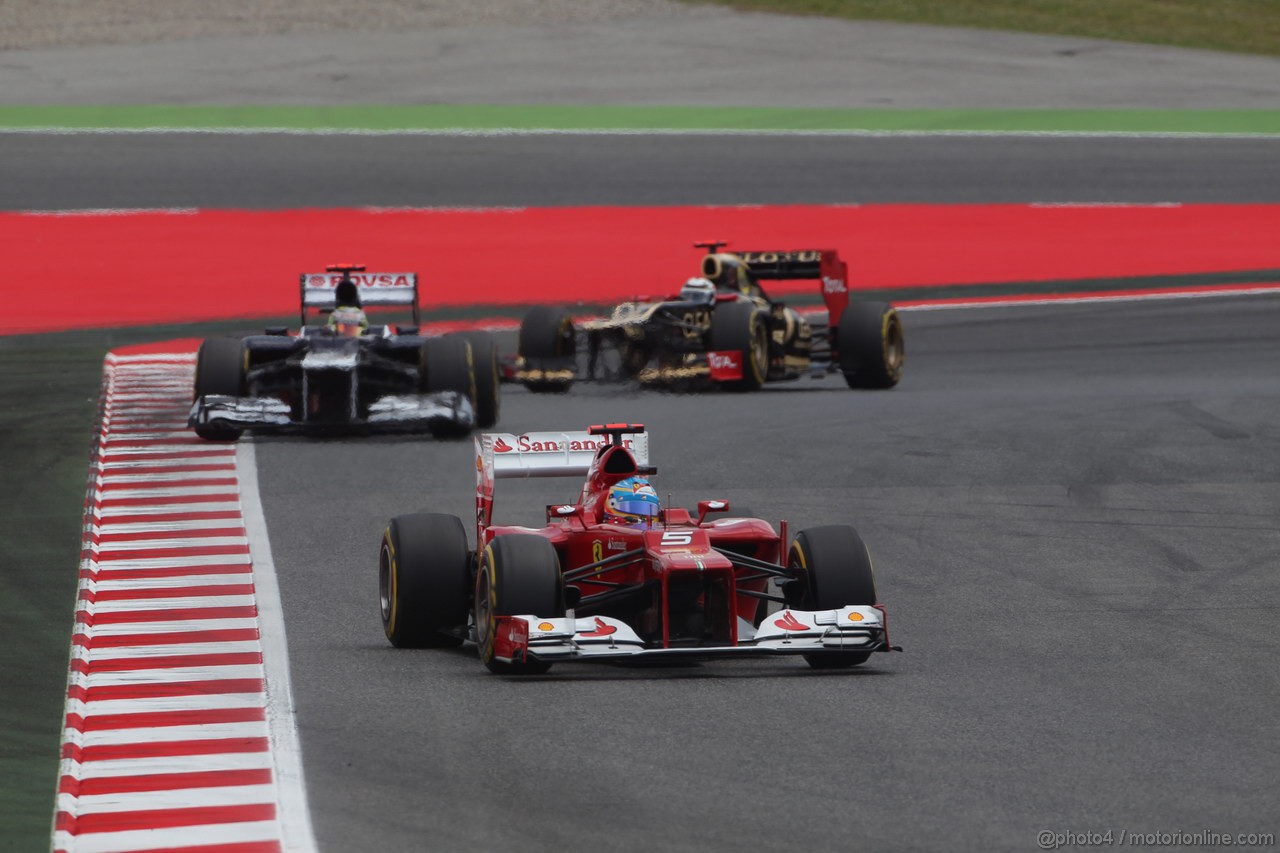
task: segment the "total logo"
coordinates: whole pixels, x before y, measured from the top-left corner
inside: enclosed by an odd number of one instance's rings
[[[401,273],[353,273],[349,276],[359,288],[395,288],[402,287],[413,288],[413,274]],[[316,288],[335,288],[343,277],[339,272],[331,274],[309,274],[306,281],[307,287]]]
[[[709,363],[712,368],[718,370],[731,370],[740,368],[741,364],[737,356],[731,352],[710,352],[708,356]]]
[[[841,279],[824,276],[822,278],[824,293],[847,293],[847,288],[846,283]]]

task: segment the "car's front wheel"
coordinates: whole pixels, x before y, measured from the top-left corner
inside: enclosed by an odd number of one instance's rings
[[[423,342],[421,353],[421,376],[424,392],[457,391],[471,404],[474,413],[477,399],[475,371],[471,345],[465,338],[458,336],[445,336],[436,338],[430,338]],[[438,421],[432,428],[433,434],[441,438],[454,438],[468,435],[470,427],[452,422]]]
[[[236,397],[243,396],[245,389],[245,353],[243,341],[234,338],[225,337],[207,339],[200,345],[197,356],[194,384],[194,399],[213,395]],[[212,441],[234,441],[240,437],[242,430],[221,422],[198,425],[193,429],[199,437]]]
[[[564,617],[565,611],[563,585],[558,555],[549,541],[535,534],[509,534],[495,537],[485,549],[477,573],[474,600],[474,618],[481,660],[490,671],[499,674],[539,674],[547,671],[551,665],[543,661],[501,661],[495,657],[497,622],[499,616],[530,615],[546,618]]]
[[[470,553],[461,521],[453,515],[420,513],[394,517],[384,532],[379,552],[379,597],[382,622],[386,636],[395,647],[442,647],[460,645],[467,621],[470,589]]]
[[[562,308],[554,306],[539,305],[531,308],[522,321],[518,341],[518,354],[526,363],[526,370],[531,364],[534,371],[567,371],[569,376],[548,379],[544,376],[522,380],[528,389],[536,393],[555,393],[568,391],[573,382],[572,373],[576,368],[576,331],[569,312]]]
[[[794,579],[785,586],[788,607],[805,610],[835,610],[849,605],[866,606],[877,604],[873,567],[868,549],[854,528],[847,525],[832,525],[806,529],[795,536],[788,557],[788,567],[794,572]],[[864,663],[872,652],[858,651],[823,651],[804,655],[806,660],[813,668],[842,668]]]

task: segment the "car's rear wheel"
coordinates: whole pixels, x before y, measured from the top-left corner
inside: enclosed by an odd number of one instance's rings
[[[905,356],[905,340],[901,320],[894,308],[886,302],[855,302],[850,303],[842,314],[837,332],[836,348],[840,368],[849,387],[856,389],[886,389],[896,386],[901,378]]]
[[[745,301],[733,301],[718,304],[712,313],[708,344],[708,349],[715,351],[735,351],[741,354],[742,366],[742,379],[723,382],[723,387],[739,391],[755,391],[762,386],[768,374],[769,355],[768,350],[768,332],[763,313],[752,303]]]
[[[576,333],[571,316],[565,309],[555,306],[538,305],[531,308],[522,321],[518,342],[518,354],[525,362],[527,370],[564,370],[571,374],[576,368]],[[568,391],[573,382],[572,375],[564,378],[544,378],[524,379],[523,383],[530,390],[537,393],[555,393]]]
[[[445,336],[436,338],[430,338],[423,342],[421,374],[424,392],[456,391],[468,400],[475,412],[477,398],[475,373],[471,345],[465,338],[458,336]],[[443,438],[454,438],[467,435],[470,431],[470,426],[451,421],[440,420],[432,426],[433,435]]]
[[[238,397],[244,395],[246,354],[243,343],[239,339],[222,337],[207,339],[200,345],[197,356],[194,384],[194,399],[212,395]],[[204,439],[214,441],[234,441],[240,437],[242,430],[222,422],[215,422],[210,424],[195,426],[196,435]]]
[[[785,587],[788,607],[804,610],[833,610],[850,605],[869,606],[877,603],[873,568],[868,549],[854,528],[847,525],[830,525],[803,530],[794,538],[788,557],[788,566],[796,575]],[[872,652],[856,651],[824,651],[804,655],[806,660],[813,668],[843,668],[864,663]]]
[[[544,661],[502,661],[495,658],[495,636],[498,616],[533,615],[545,618],[559,618],[565,615],[563,584],[558,556],[553,546],[541,536],[530,534],[508,534],[495,537],[484,551],[477,573],[474,601],[474,618],[481,660],[489,671],[500,674],[539,674],[547,671],[551,665]]]
[[[379,553],[379,596],[382,622],[386,636],[396,647],[443,647],[460,645],[468,617],[470,585],[470,553],[461,521],[454,515],[420,513],[394,517],[384,532]]]
[[[499,387],[499,352],[497,344],[492,334],[484,331],[459,332],[459,336],[464,338],[471,344],[476,386],[476,426],[480,428],[489,428],[498,421],[500,404]]]

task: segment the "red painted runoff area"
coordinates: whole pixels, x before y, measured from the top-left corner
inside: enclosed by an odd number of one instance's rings
[[[419,272],[428,319],[432,306],[523,305],[538,302],[603,303],[638,295],[667,295],[699,269],[695,240],[726,239],[742,250],[836,248],[849,263],[852,289],[913,288],[962,284],[1194,274],[1280,267],[1280,205],[852,205],[838,206],[634,207],[384,210],[380,209],[108,211],[0,213],[0,247],[5,258],[5,303],[0,333],[13,334],[69,329],[288,315],[298,309],[298,275],[337,262],[365,263],[370,270]]]

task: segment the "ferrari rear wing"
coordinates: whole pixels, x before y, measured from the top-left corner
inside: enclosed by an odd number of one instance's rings
[[[481,434],[475,438],[477,481],[477,518],[479,527],[487,526],[492,516],[495,480],[501,478],[582,476],[586,474],[600,449],[612,443],[619,444],[629,450],[641,472],[650,469],[648,438],[642,425],[611,424],[593,427],[586,431]],[[478,541],[482,541],[482,532],[478,530]]]
[[[541,432],[514,434],[483,434],[475,438],[479,479],[491,481],[500,478],[574,476],[585,475],[599,450],[610,443],[610,437],[582,431],[569,432]],[[624,436],[623,445],[632,453],[640,469],[649,466],[647,433],[640,432]]]
[[[301,309],[304,326],[307,309],[330,309],[335,307],[335,294],[338,284],[346,277],[354,283],[362,306],[411,306],[414,324],[419,324],[419,295],[417,274],[410,272],[366,272],[359,266],[336,266],[323,273],[304,273],[300,275]]]

